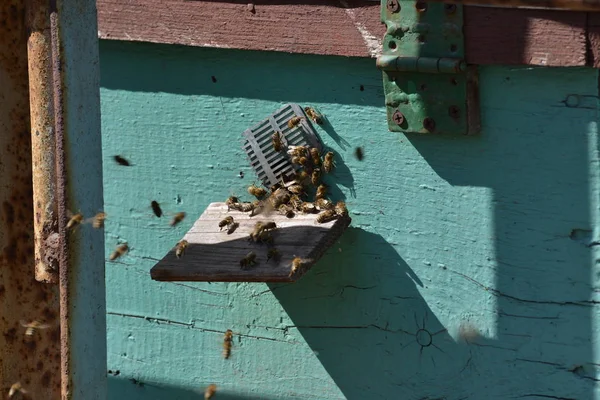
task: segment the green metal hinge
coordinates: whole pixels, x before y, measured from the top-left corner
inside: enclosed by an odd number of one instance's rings
[[[387,31],[383,41],[382,55],[377,59],[377,67],[383,71],[383,80],[389,130],[396,132],[438,133],[457,134],[477,134],[480,129],[480,120],[477,71],[476,66],[467,66],[464,57],[463,10],[461,5],[405,0],[382,0],[381,21],[387,25]]]

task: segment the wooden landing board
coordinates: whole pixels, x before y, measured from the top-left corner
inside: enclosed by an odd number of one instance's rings
[[[322,224],[316,222],[317,214],[297,214],[292,219],[274,212],[269,215],[258,214],[252,217],[248,214],[233,210],[228,211],[225,203],[211,203],[183,238],[189,243],[184,255],[178,259],[173,249],[151,269],[151,279],[159,281],[208,281],[231,282],[289,282],[298,280],[339,238],[351,222],[350,216]],[[274,221],[278,228],[272,232],[275,247],[281,255],[280,261],[267,260],[268,245],[250,241],[249,237],[257,221]],[[227,216],[232,216],[240,225],[233,233],[227,234],[226,229],[220,230],[217,223]],[[247,270],[242,270],[239,263],[252,250],[257,256],[257,264]],[[295,256],[306,260],[302,270],[290,277],[291,262]]]

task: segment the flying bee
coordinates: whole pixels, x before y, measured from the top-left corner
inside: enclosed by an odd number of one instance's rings
[[[222,228],[231,224],[235,221],[234,220],[232,216],[228,216],[226,217],[220,221],[218,225],[219,225],[220,230],[222,230]]]
[[[189,244],[187,240],[182,240],[176,245],[175,254],[177,258],[179,258],[183,255],[185,251]]]
[[[323,123],[323,118],[321,114],[317,112],[314,108],[310,107],[305,107],[304,110],[307,116],[316,123],[320,125],[324,124]]]
[[[316,166],[320,165],[321,160],[320,158],[321,156],[319,150],[316,148],[310,148],[310,154],[314,165]]]
[[[304,189],[302,185],[300,184],[292,184],[287,188],[289,192],[290,192],[295,195],[300,195],[304,193]]]
[[[317,189],[316,195],[316,199],[321,199],[325,197],[327,193],[327,186],[324,184],[320,184]]]
[[[266,193],[267,193],[265,189],[258,187],[254,185],[250,185],[247,190],[249,194],[258,198],[260,198],[266,195]]]
[[[217,390],[217,386],[214,384],[210,384],[206,389],[204,393],[204,398],[205,400],[209,400],[213,397]]]
[[[8,397],[10,399],[17,393],[26,394],[28,393],[22,386],[20,382],[17,382],[12,385],[11,386],[9,390]]]
[[[225,332],[224,336],[223,347],[223,356],[226,360],[227,359],[229,358],[231,353],[232,343],[233,332],[229,329]]]
[[[155,216],[160,218],[163,214],[162,210],[159,203],[157,201],[153,200],[151,203],[151,207]]]
[[[115,250],[110,256],[109,258],[112,262],[113,261],[124,255],[124,254],[128,252],[129,248],[127,243],[125,243],[123,244],[118,246]]]
[[[72,215],[68,222],[66,226],[67,230],[72,229],[79,225],[84,221],[84,217],[81,213],[77,213],[77,214]]]
[[[240,224],[238,222],[234,222],[229,225],[228,224],[228,228],[227,233],[228,235],[234,233],[237,228],[238,228]]]
[[[334,210],[327,210],[318,215],[316,221],[319,223],[326,223],[335,220],[338,216]]]
[[[106,216],[107,215],[103,212],[99,212],[93,217],[93,221],[92,223],[94,228],[98,229],[103,227]]]
[[[33,335],[38,331],[36,330],[46,329],[50,327],[50,324],[42,323],[36,320],[31,322],[26,322],[22,320],[20,322],[21,326],[25,327],[26,328],[25,333],[25,337],[27,341],[33,340]]]
[[[256,259],[256,254],[252,251],[245,256],[245,257],[240,260],[240,265],[241,269],[245,270],[254,265],[257,264]]]
[[[319,183],[321,172],[319,168],[315,168],[312,173],[311,176],[311,183],[315,186],[317,186]]]
[[[317,211],[317,210],[314,204],[309,202],[303,202],[301,206],[301,211],[304,213],[313,213]]]
[[[130,162],[126,159],[123,157],[119,155],[114,155],[113,158],[119,165],[124,166],[130,166]]]
[[[330,151],[325,155],[323,163],[323,167],[326,173],[330,173],[333,169],[334,165],[334,153]]]
[[[226,201],[225,203],[228,207],[228,212],[230,209],[234,209],[235,205],[239,203],[239,199],[238,198],[234,196],[230,196]]]
[[[283,148],[282,136],[280,132],[276,131],[272,136],[272,141],[273,147],[276,152],[280,152]]]
[[[292,261],[291,268],[290,272],[289,277],[291,277],[302,267],[303,263],[302,259],[298,257],[295,257]]]
[[[291,205],[283,204],[278,208],[278,210],[281,214],[286,216],[288,218],[293,218],[294,216],[294,211]]]
[[[185,212],[179,212],[176,214],[175,215],[170,223],[171,226],[175,226],[178,224],[185,218],[186,214]]]
[[[300,122],[304,119],[303,117],[295,116],[288,121],[288,125],[287,123],[289,129],[292,129],[300,124]]]
[[[344,217],[348,215],[348,211],[344,201],[338,201],[335,206],[334,210],[337,215],[341,217]]]
[[[334,204],[331,201],[324,198],[320,198],[315,201],[315,203],[316,207],[320,210],[327,210],[332,209],[334,208]]]
[[[281,258],[281,256],[279,252],[276,248],[272,247],[268,249],[267,256],[267,261],[268,263],[270,259],[274,259],[272,260],[277,261]]]
[[[360,161],[362,161],[364,158],[364,152],[362,148],[363,147],[357,147],[355,150],[355,157]]]
[[[295,209],[299,211],[303,202],[302,201],[298,195],[294,195],[290,197],[289,204]]]

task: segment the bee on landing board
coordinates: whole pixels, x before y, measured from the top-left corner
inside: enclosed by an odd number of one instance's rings
[[[117,247],[114,252],[110,255],[109,260],[113,261],[119,258],[128,252],[129,248],[127,242],[123,244],[118,246]]]
[[[289,277],[291,277],[301,268],[303,264],[303,260],[301,259],[302,258],[296,257],[292,260],[291,269],[289,275]]]
[[[323,119],[322,115],[313,108],[311,107],[305,107],[304,110],[307,116],[316,123],[320,125],[324,124],[323,123]]]
[[[255,253],[251,251],[245,257],[240,260],[240,265],[241,269],[245,270],[251,267],[252,266],[257,264],[256,258],[256,254]]]
[[[261,198],[266,195],[267,191],[265,189],[258,187],[254,185],[250,185],[247,190],[249,194],[258,198]]]
[[[223,356],[226,360],[227,359],[229,358],[231,354],[232,342],[233,334],[232,330],[228,329],[225,333],[224,335],[223,348]]]
[[[335,206],[334,210],[337,215],[341,217],[344,217],[348,215],[348,211],[344,201],[338,201]]]
[[[316,219],[317,223],[326,223],[334,220],[339,217],[338,216],[335,211],[336,210],[325,210],[325,211],[318,215]]]
[[[323,163],[323,169],[324,169],[326,173],[330,173],[333,170],[334,166],[334,153],[332,152],[328,152],[325,156]]]
[[[325,197],[327,193],[327,186],[324,184],[320,184],[317,189],[316,195],[315,198],[316,200],[325,198]]]
[[[232,216],[228,216],[226,217],[220,221],[218,225],[221,231],[224,227],[231,225],[234,221],[233,217]]]
[[[315,205],[320,211],[329,210],[334,208],[334,204],[329,200],[324,198],[318,198],[320,199],[315,200]]]
[[[312,173],[311,176],[311,182],[314,186],[318,186],[320,179],[321,172],[320,168],[315,168]]]
[[[272,137],[272,141],[273,147],[276,152],[280,152],[283,148],[283,145],[282,136],[280,132],[276,131],[273,135]]]
[[[314,165],[316,166],[320,165],[321,160],[320,158],[321,156],[319,150],[316,148],[311,148],[310,150],[310,154]]]
[[[282,257],[277,249],[272,247],[271,249],[270,247],[267,253],[267,264],[271,258],[272,259],[276,262]]]
[[[300,124],[300,122],[304,119],[303,117],[295,116],[288,121],[288,125],[287,123],[289,129],[292,129]]]
[[[184,253],[189,244],[187,240],[182,240],[176,245],[176,249],[175,253],[177,258],[179,259]]]

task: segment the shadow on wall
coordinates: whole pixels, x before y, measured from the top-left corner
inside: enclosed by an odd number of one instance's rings
[[[200,385],[197,391],[175,386],[161,384],[147,383],[143,383],[132,378],[129,379],[116,376],[109,376],[108,381],[108,393],[118,393],[120,398],[135,400],[204,400],[204,390],[207,385]],[[289,400],[284,397],[274,397],[256,396],[249,394],[239,393],[221,389],[217,386],[217,391],[213,398],[217,400]]]

